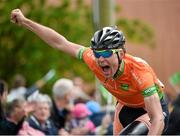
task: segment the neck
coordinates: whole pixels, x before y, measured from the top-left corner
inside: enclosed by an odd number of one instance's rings
[[[118,53],[116,53],[118,60],[118,66],[116,71],[114,75],[113,74],[113,79],[117,78],[120,72],[120,67],[122,60],[120,58]]]
[[[9,120],[9,121],[14,123],[15,124],[19,123],[18,122],[14,117],[8,117],[7,120]]]

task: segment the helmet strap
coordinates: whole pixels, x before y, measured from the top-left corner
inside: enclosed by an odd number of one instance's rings
[[[120,72],[120,66],[122,61],[119,56],[118,52],[117,51],[116,53],[118,60],[118,67],[113,77],[113,79],[117,78]]]

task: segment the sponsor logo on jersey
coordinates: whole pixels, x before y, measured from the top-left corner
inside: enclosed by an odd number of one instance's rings
[[[121,83],[120,88],[126,91],[130,90],[129,89],[129,85],[127,84],[122,84]]]
[[[148,96],[152,94],[154,94],[155,90],[156,92],[157,90],[155,86],[150,88],[149,88],[143,91],[143,95]]]

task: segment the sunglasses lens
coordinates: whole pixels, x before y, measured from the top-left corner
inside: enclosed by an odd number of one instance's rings
[[[108,50],[106,51],[98,51],[100,52],[96,51],[92,51],[94,52],[94,56],[97,58],[100,58],[101,56],[105,58],[107,58],[111,56],[112,56],[113,52],[114,51]]]
[[[99,53],[94,51],[94,55],[96,58],[100,58],[101,55]]]

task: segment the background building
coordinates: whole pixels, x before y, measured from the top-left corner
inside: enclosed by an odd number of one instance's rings
[[[156,43],[156,47],[152,48],[151,48],[147,46],[139,46],[141,45],[133,46],[136,44],[128,42],[127,41],[127,46],[128,52],[129,52],[135,55],[140,56],[146,60],[147,60],[154,69],[160,79],[161,80],[162,80],[166,87],[166,90],[172,97],[176,95],[175,94],[173,89],[170,84],[169,85],[168,79],[171,75],[180,70],[180,60],[179,62],[180,56],[180,47],[179,43],[180,37],[179,39],[180,29],[180,15],[179,17],[180,9],[180,1],[178,0],[145,0],[147,1],[141,0],[116,0],[117,3],[121,5],[122,9],[120,13],[117,15],[120,17],[125,17],[130,19],[134,19],[136,18],[141,20],[145,22],[151,26],[154,30]]]

